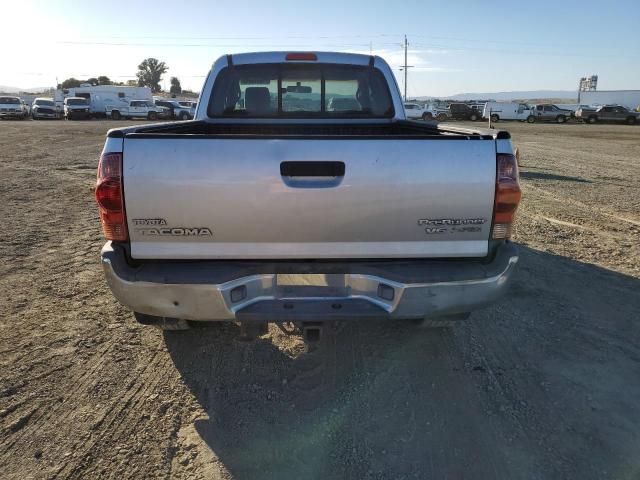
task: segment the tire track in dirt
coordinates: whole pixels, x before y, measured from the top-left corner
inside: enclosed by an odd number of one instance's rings
[[[126,387],[121,399],[117,404],[111,403],[103,414],[91,428],[88,438],[80,440],[74,447],[75,452],[80,452],[84,462],[89,462],[97,457],[101,452],[101,448],[107,447],[113,442],[121,439],[125,432],[131,432],[140,421],[140,414],[137,408],[141,403],[145,402],[148,392],[155,390],[162,380],[169,365],[166,355],[156,353],[145,367],[140,372],[137,379],[132,379]],[[77,464],[66,464],[56,473],[56,477],[71,478],[82,478],[91,471],[85,469],[87,465]],[[97,435],[92,434],[97,431]]]
[[[95,381],[97,374],[107,362],[107,353],[113,349],[114,344],[108,344],[92,358],[93,362],[84,365],[82,373],[80,377],[74,380],[73,387],[65,392],[63,400],[52,407],[50,406],[50,402],[41,402],[40,407],[48,406],[50,408],[41,408],[42,412],[39,416],[34,417],[27,428],[22,429],[19,436],[6,438],[1,441],[0,445],[3,449],[0,455],[7,455],[16,444],[20,443],[27,437],[35,437],[44,429],[50,429],[52,418],[57,418],[59,423],[63,423],[67,419],[66,415],[59,416],[60,413],[66,411],[75,398],[83,396],[91,386],[91,382]],[[72,414],[72,411],[66,414]]]
[[[586,204],[577,200],[566,197],[560,197],[552,192],[543,188],[529,184],[526,184],[526,188],[534,190],[558,203],[567,204],[574,206],[587,211],[591,214],[595,211],[597,214],[616,219],[636,226],[640,226],[640,220],[632,219],[620,216],[595,206]],[[590,219],[590,216],[585,217]]]
[[[611,241],[612,237],[619,240],[628,240],[628,237],[633,235],[633,234],[622,232],[605,232],[599,227],[586,224],[578,224],[539,214],[532,214],[528,212],[521,212],[522,216],[527,217],[535,221],[544,221],[562,227],[566,227],[570,229],[577,229],[599,237],[604,241]]]

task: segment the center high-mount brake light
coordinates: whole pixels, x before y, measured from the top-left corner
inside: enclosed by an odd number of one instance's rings
[[[107,240],[120,241],[124,241],[128,240],[128,234],[126,216],[124,205],[122,175],[122,153],[105,153],[100,158],[97,175],[97,179],[95,195],[98,206],[103,232]]]
[[[295,53],[290,53],[286,55],[286,61],[317,61],[317,55],[313,53],[299,52]]]
[[[512,226],[517,208],[521,198],[521,192],[519,181],[518,163],[516,157],[511,154],[498,154],[496,160],[496,177],[495,200],[493,219],[492,239],[509,239],[511,236]]]

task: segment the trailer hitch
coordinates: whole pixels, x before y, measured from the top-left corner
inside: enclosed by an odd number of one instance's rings
[[[307,321],[305,322],[275,322],[278,327],[284,334],[292,336],[302,335],[304,342],[308,344],[315,345],[319,344],[328,331],[330,332],[335,329],[335,322],[331,321]],[[243,341],[252,341],[259,337],[268,333],[268,322],[244,321],[246,322],[239,322],[240,330],[240,334],[239,339]]]
[[[322,338],[324,326],[323,322],[302,322],[302,333],[305,343],[316,344],[320,342]]]

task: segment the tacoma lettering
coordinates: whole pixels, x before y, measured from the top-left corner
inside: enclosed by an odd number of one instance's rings
[[[212,236],[212,232],[209,228],[201,227],[188,228],[186,227],[178,227],[174,228],[151,228],[139,229],[137,230],[140,234],[148,236]]]

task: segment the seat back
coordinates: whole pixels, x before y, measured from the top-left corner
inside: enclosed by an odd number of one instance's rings
[[[245,109],[252,114],[268,114],[272,113],[271,104],[271,99],[269,89],[266,87],[248,87],[245,91]]]

